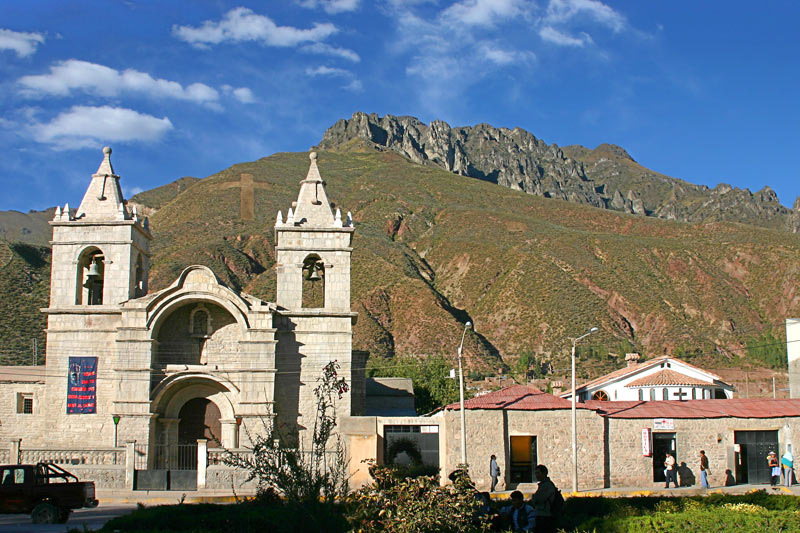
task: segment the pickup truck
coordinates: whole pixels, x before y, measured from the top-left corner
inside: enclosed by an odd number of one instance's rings
[[[80,482],[76,476],[54,464],[40,463],[34,465],[0,465],[0,513],[31,513],[32,523],[65,523],[73,509],[97,506],[98,502],[95,498],[95,487],[93,482]]]

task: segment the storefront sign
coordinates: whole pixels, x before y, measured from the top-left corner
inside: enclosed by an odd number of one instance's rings
[[[67,414],[91,414],[96,413],[96,392],[97,370],[97,357],[70,357],[69,360],[67,380],[68,389],[67,394]]]
[[[674,420],[667,418],[657,418],[653,420],[653,430],[674,430]]]
[[[642,456],[650,457],[652,453],[651,443],[652,441],[652,432],[650,428],[644,428],[642,431]]]

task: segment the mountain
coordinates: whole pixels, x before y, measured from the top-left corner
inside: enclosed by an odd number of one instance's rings
[[[621,147],[604,143],[593,150],[577,145],[561,148],[554,144],[549,145],[523,129],[496,128],[486,124],[453,128],[438,119],[427,125],[413,117],[356,113],[349,120],[341,119],[326,131],[319,146],[325,150],[347,146],[355,140],[365,141],[376,148],[392,150],[420,164],[431,164],[462,175],[480,179],[536,195],[641,215],[690,222],[732,221],[794,232],[800,230],[800,203],[792,211],[781,205],[774,191],[767,187],[755,193],[723,184],[711,189],[657,173],[640,165]]]
[[[38,344],[39,362],[44,362],[46,318],[40,309],[48,306],[50,269],[50,248],[21,242],[10,243],[0,238],[0,293],[3,303],[0,307],[0,364],[33,364],[32,351],[32,344],[35,338]]]
[[[0,238],[8,242],[22,242],[37,245],[48,246],[51,237],[51,233],[48,221],[52,220],[55,211],[55,207],[42,211],[30,211],[26,213],[12,210],[8,211],[0,211]]]
[[[771,335],[781,339],[785,316],[800,316],[800,236],[785,231],[727,222],[687,223],[635,215],[579,203],[544,198],[413,161],[391,150],[376,150],[368,142],[356,139],[334,151],[320,151],[318,162],[331,199],[345,211],[352,211],[356,226],[352,267],[352,308],[360,314],[354,332],[354,348],[370,351],[377,362],[396,355],[454,354],[466,319],[476,324],[464,344],[469,369],[485,371],[512,364],[522,352],[533,353],[563,370],[572,338],[596,324],[601,331],[584,341],[579,374],[587,377],[624,365],[624,351],[638,350],[649,356],[674,352],[711,368],[748,363],[746,343]],[[209,177],[160,188],[158,194],[141,193],[134,199],[151,212],[150,222],[153,233],[151,291],[166,287],[188,264],[207,264],[228,285],[273,302],[275,298],[274,222],[278,211],[292,204],[308,166],[307,153],[280,153],[255,161],[238,164]],[[46,249],[28,247],[0,269],[0,295],[32,317],[47,303]],[[13,335],[24,342],[9,345],[9,329],[0,331],[0,347],[13,346],[19,357],[28,357],[31,335],[41,335],[43,321],[30,318],[13,327]],[[254,220],[241,220],[240,173],[253,174]]]

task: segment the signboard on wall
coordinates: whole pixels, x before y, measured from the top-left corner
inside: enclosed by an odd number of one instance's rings
[[[650,428],[643,428],[642,431],[642,455],[646,457],[650,457],[652,453],[652,449],[651,445],[652,439],[652,432]]]
[[[97,357],[70,357],[68,366],[67,383],[68,388],[67,393],[67,414],[92,414],[96,413]]]
[[[657,418],[653,420],[653,430],[674,430],[674,420],[669,418]]]

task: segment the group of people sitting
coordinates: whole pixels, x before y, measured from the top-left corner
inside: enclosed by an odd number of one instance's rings
[[[556,522],[562,510],[564,502],[560,492],[548,476],[548,468],[544,465],[537,465],[534,470],[538,481],[538,489],[527,503],[522,493],[516,489],[510,495],[510,505],[503,506],[498,513],[491,507],[488,493],[477,493],[483,502],[482,513],[487,516],[491,522],[493,531],[508,531],[523,532],[530,531],[540,533],[550,533],[556,531]]]

